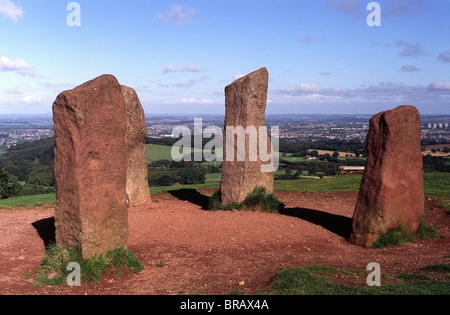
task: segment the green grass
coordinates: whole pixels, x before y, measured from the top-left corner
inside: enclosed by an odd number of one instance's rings
[[[275,181],[275,191],[285,190],[286,191],[311,192],[311,193],[320,192],[359,191],[362,175],[346,175],[348,176],[324,177],[323,179],[307,178],[302,178],[295,180],[285,180]],[[450,209],[450,173],[425,173],[424,178],[425,194],[439,200],[439,205],[446,209]],[[0,207],[36,206],[55,202],[55,194],[48,194],[46,195],[25,196],[12,198],[4,200],[0,200]],[[218,189],[220,185],[221,174],[207,174],[205,184],[162,187],[150,187],[151,195],[156,195],[170,191],[184,189]],[[166,146],[161,147],[171,148]]]
[[[444,197],[450,200],[450,173],[424,173],[424,188],[426,196],[437,196]]]
[[[162,160],[168,160],[173,161],[172,156],[171,149],[172,151],[172,146],[168,146],[152,144],[148,144],[146,145],[146,149],[147,163],[149,163],[154,162]],[[191,152],[196,152],[197,149],[191,148]],[[209,162],[210,164],[214,165],[214,162]]]
[[[151,196],[152,195],[156,195],[165,193],[176,190],[187,189],[194,189],[198,190],[205,189],[218,189],[220,186],[221,178],[221,174],[206,174],[206,179],[204,184],[183,185],[173,186],[166,186],[154,187],[156,186],[150,187]]]
[[[431,239],[435,239],[438,237],[438,233],[436,229],[421,222],[419,225],[418,231],[414,234],[408,232],[403,226],[399,226],[391,230],[386,233],[381,235],[377,241],[372,244],[371,248],[382,248],[392,246],[399,246],[405,243],[411,242],[415,242],[416,238],[422,240]]]
[[[410,242],[414,242],[414,235],[410,233],[402,226],[399,226],[393,229],[392,229],[386,233],[381,235],[377,241],[373,243],[371,247],[374,248],[382,248],[392,246],[398,246],[402,244]]]
[[[149,163],[161,160],[172,160],[171,153],[171,146],[167,146],[151,144],[146,144],[147,163]]]
[[[1,151],[0,149],[0,156],[7,153],[7,151]]]
[[[424,268],[424,270],[431,271],[433,271],[443,273],[449,273],[450,271],[450,264],[437,264],[433,265],[429,265]]]
[[[283,208],[283,204],[277,200],[273,193],[267,193],[267,189],[263,187],[257,187],[239,204],[235,203],[227,204],[222,204],[220,193],[218,191],[213,194],[210,200],[209,210],[213,211],[220,210],[250,210],[259,211],[270,213],[274,213],[278,212]]]
[[[438,237],[438,233],[436,229],[432,227],[421,222],[419,225],[419,228],[415,236],[419,239],[424,240],[431,239],[435,239]]]
[[[312,193],[317,192],[327,192],[350,191],[358,191],[359,189],[362,177],[361,175],[349,175],[347,176],[325,177],[322,179],[302,178],[295,180],[285,180],[275,181],[275,191],[282,190],[287,191],[310,192]]]
[[[60,285],[64,284],[67,277],[71,271],[66,271],[67,267],[70,262],[75,262],[80,264],[81,278],[81,282],[98,282],[106,270],[113,270],[117,276],[121,276],[128,271],[135,273],[140,272],[144,267],[134,256],[132,252],[122,248],[110,251],[101,256],[82,260],[81,250],[77,249],[70,249],[52,244],[48,248],[43,259],[43,263],[35,278],[35,286],[48,285]]]
[[[290,155],[288,156],[280,156],[280,160],[284,160],[291,163],[300,162],[306,161],[305,157],[297,157]]]
[[[37,195],[25,196],[15,197],[3,200],[0,200],[0,208],[2,207],[6,208],[11,207],[38,206],[46,204],[54,204],[55,202],[55,198],[56,198],[54,193],[50,193],[52,194]]]
[[[332,282],[330,278],[344,278],[351,274],[351,270],[345,270],[323,266],[306,266],[283,270],[275,276],[273,281],[266,289],[264,293],[278,295],[446,295],[450,294],[450,282],[430,280],[433,278],[426,275],[415,275],[397,274],[397,283],[391,283],[383,285],[383,272],[380,287],[371,287],[364,285],[366,274],[361,274],[357,272],[352,273],[358,275],[360,279],[358,283],[354,285],[338,284]],[[442,267],[437,268],[439,272],[448,272],[448,266],[442,271]]]

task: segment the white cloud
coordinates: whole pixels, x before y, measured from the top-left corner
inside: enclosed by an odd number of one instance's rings
[[[206,77],[201,77],[197,79],[193,79],[183,82],[179,82],[171,85],[174,87],[183,88],[188,88],[193,86],[202,81],[206,80],[208,78]]]
[[[420,72],[421,70],[421,69],[413,65],[403,65],[401,68],[402,71],[405,72]]]
[[[355,88],[342,88],[338,87],[330,88],[321,88],[317,83],[303,83],[296,87],[277,90],[273,91],[274,94],[282,95],[290,100],[342,100],[358,99],[361,100],[387,102],[395,102],[403,100],[408,101],[417,101],[421,102],[430,100],[430,95],[447,98],[450,93],[450,82],[446,81],[436,81],[427,86],[423,85],[407,86],[401,83],[386,82],[382,82],[376,85],[367,86],[363,86]]]
[[[197,13],[197,11],[187,6],[172,4],[167,12],[156,14],[156,18],[166,23],[175,23],[180,26],[182,26],[192,22],[193,19]]]
[[[308,94],[312,94],[316,93],[320,91],[320,86],[316,83],[302,83],[296,87],[289,88],[280,90],[278,92],[282,94],[301,95]]]
[[[303,36],[300,40],[301,43],[305,43],[307,44],[313,42],[327,42],[325,41],[327,40],[318,38],[306,36],[304,38]]]
[[[389,1],[384,8],[384,6],[383,5],[384,10],[383,14],[386,16],[408,16],[418,11],[423,5],[423,0],[397,0],[393,1]]]
[[[18,22],[23,16],[23,10],[15,4],[12,2],[8,0],[0,0],[0,16],[3,16],[9,20],[13,22]]]
[[[423,54],[424,52],[423,48],[422,48],[420,43],[418,42],[415,44],[408,43],[402,40],[400,40],[394,45],[403,49],[400,52],[400,56],[411,57],[416,57]]]
[[[223,103],[223,100],[206,98],[199,99],[195,98],[183,98],[181,101],[181,103],[188,104],[219,104]]]
[[[27,104],[32,104],[37,103],[41,101],[41,97],[31,96],[26,96],[19,99],[18,102],[21,102]]]
[[[445,63],[450,63],[450,50],[448,50],[440,54],[439,55],[437,59],[437,60],[442,62]]]
[[[358,0],[332,0],[327,3],[327,6],[343,12],[349,14],[357,16],[362,16],[363,9],[366,9],[365,5],[362,1]]]
[[[235,74],[233,80],[233,82],[245,76],[244,74]]]
[[[37,104],[42,101],[42,97],[31,95],[22,96],[23,92],[18,94],[8,94],[12,96],[13,97],[7,98],[2,98],[1,102],[0,103],[4,104],[15,105],[21,105],[26,104],[28,105],[33,104]]]
[[[0,72],[10,71],[15,72],[21,75],[26,76],[34,77],[36,74],[31,66],[24,60],[17,58],[13,60],[5,56],[1,56],[0,59]]]
[[[450,82],[448,81],[435,81],[428,86],[428,90],[433,92],[435,91],[439,92],[450,93]]]
[[[184,67],[180,68],[178,68],[172,65],[167,65],[163,70],[163,74],[174,73],[178,73],[191,72],[196,73],[205,71],[205,70],[197,65],[188,65]]]

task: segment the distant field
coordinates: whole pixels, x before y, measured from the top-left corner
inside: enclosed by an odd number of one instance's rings
[[[52,194],[37,195],[29,196],[24,196],[11,198],[3,200],[0,200],[0,207],[6,207],[29,206],[38,206],[42,205],[55,203],[55,199],[56,197],[54,193]]]
[[[161,160],[172,160],[171,151],[172,147],[168,146],[152,144],[146,144],[147,154],[147,162],[149,163]],[[289,162],[297,162],[306,161],[305,157],[296,157],[292,156],[292,153],[288,153],[284,154],[280,154],[280,158]],[[354,157],[355,155],[350,152],[339,152],[340,155],[339,158],[345,160],[346,156]],[[331,155],[335,152],[333,151],[321,150],[317,150],[319,154],[324,155],[328,153]],[[204,163],[211,164],[218,163],[220,162],[206,162]]]
[[[423,155],[427,155],[429,154],[433,156],[446,157],[450,157],[450,153],[445,153],[442,151],[446,148],[450,148],[450,144],[439,144],[435,145],[424,146],[425,151],[422,152]],[[432,152],[433,148],[434,150],[438,150],[439,149],[441,151]]]
[[[424,178],[425,194],[428,196],[437,196],[444,197],[450,199],[450,173],[425,173]]]
[[[301,178],[297,180],[283,180],[275,181],[275,191],[284,191],[312,192],[328,192],[351,191],[358,191],[360,186],[362,175],[346,175],[348,176],[325,177],[323,179],[313,178]],[[437,197],[445,199],[445,205],[450,204],[446,201],[450,200],[450,173],[424,173],[425,194],[430,197]],[[164,187],[150,187],[150,191],[153,196],[170,191],[184,189],[193,189],[197,190],[206,189],[219,189],[221,178],[221,174],[207,174],[205,184],[195,185],[184,185]],[[53,204],[55,201],[55,194],[46,194],[48,195],[24,196],[4,200],[0,200],[0,207],[33,206],[48,204]]]
[[[171,191],[183,189],[193,189],[197,190],[206,189],[219,189],[221,180],[221,174],[206,174],[206,179],[205,184],[189,185],[168,186],[162,187],[150,187],[150,191],[152,196],[164,193]],[[0,205],[1,207],[1,202]]]
[[[0,151],[0,156],[6,153],[6,151]]]
[[[149,163],[161,160],[172,160],[171,155],[171,147],[169,146],[158,145],[152,144],[147,144],[146,146],[147,162]]]
[[[355,154],[351,152],[338,152],[341,158],[342,157],[347,157],[345,156],[354,157],[355,155]],[[320,155],[324,155],[328,153],[328,154],[332,155],[335,151],[325,150],[317,150]],[[311,152],[314,150],[309,150],[309,152]]]
[[[359,190],[362,175],[350,175],[346,176],[326,177],[322,179],[316,178],[301,178],[297,180],[283,180],[275,181],[275,190],[295,191],[302,192],[327,192],[350,191],[355,191]]]
[[[146,147],[147,163],[151,163],[157,161],[164,160],[168,160],[173,161],[171,152],[172,148],[171,146],[158,145],[154,144],[147,144]],[[193,151],[193,148],[191,148],[191,151]]]

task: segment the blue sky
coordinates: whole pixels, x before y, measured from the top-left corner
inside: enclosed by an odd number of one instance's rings
[[[372,114],[404,104],[414,104],[422,114],[450,114],[450,0],[377,0],[381,10],[381,26],[369,26],[367,4],[371,1],[355,0],[234,0],[150,1],[78,0],[81,26],[68,26],[68,15],[78,13],[75,9],[67,10],[69,0],[0,0],[0,113],[50,113],[52,104],[58,94],[105,73],[116,75],[120,83],[135,88],[147,114],[224,114],[224,88],[236,78],[263,67],[268,69],[270,76],[267,114]]]

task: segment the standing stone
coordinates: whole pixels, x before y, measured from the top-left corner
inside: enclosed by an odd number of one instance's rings
[[[226,112],[225,116],[224,147],[223,155],[224,155],[222,178],[220,191],[223,204],[240,203],[257,187],[265,187],[268,193],[273,192],[274,172],[262,172],[262,166],[269,164],[273,160],[261,159],[263,154],[267,153],[273,156],[265,120],[269,74],[265,67],[239,79],[225,88]],[[240,144],[242,149],[241,154],[239,148]]]
[[[125,140],[126,124],[126,109],[121,87],[116,78],[110,75],[103,75],[71,90],[60,93],[53,104],[54,131],[56,140],[55,155],[56,203],[55,217],[56,241],[59,246],[76,247],[81,248],[83,259],[100,255],[110,250],[128,247],[128,221],[126,187],[126,144]]]
[[[122,93],[124,98],[126,111],[126,165],[127,171],[126,186],[127,200],[129,205],[135,205],[151,201],[149,190],[145,140],[147,133],[145,114],[137,94],[134,89],[122,85]]]
[[[350,242],[359,246],[370,247],[378,238],[382,234],[401,225],[411,233],[416,233],[423,214],[424,208],[423,161],[420,144],[421,140],[421,118],[417,109],[412,106],[401,106],[396,109],[379,113],[371,119],[367,140],[367,156],[366,165],[353,218],[353,231],[350,238]]]

